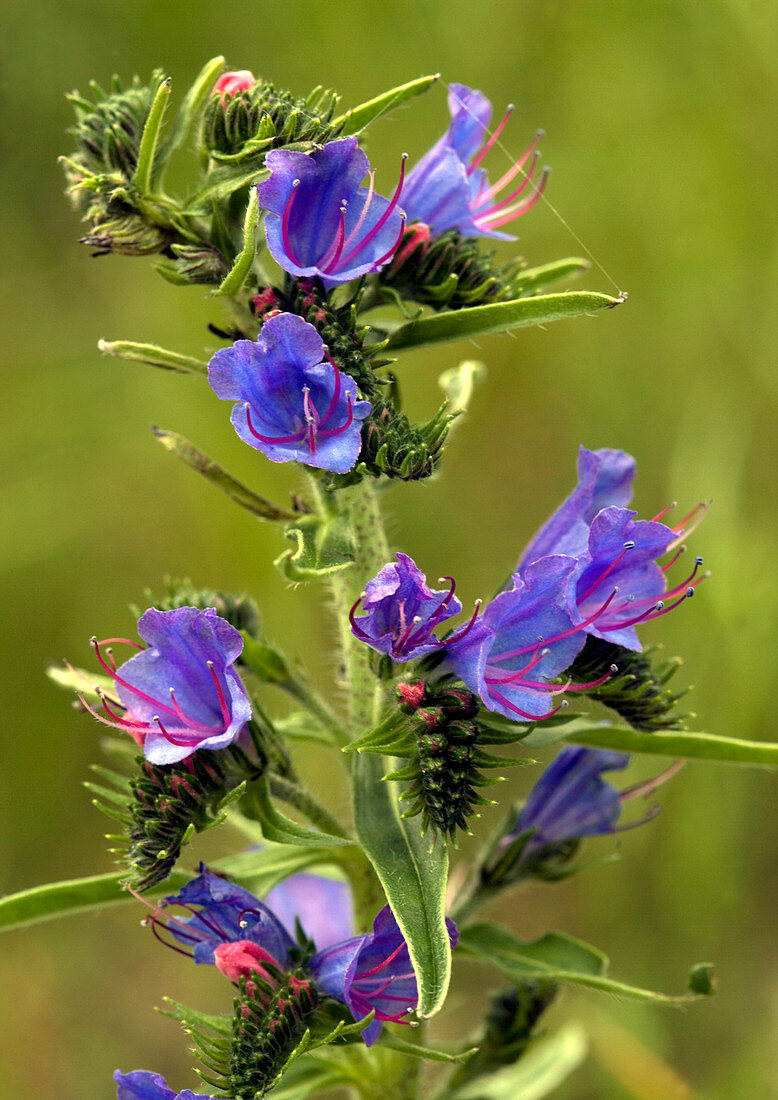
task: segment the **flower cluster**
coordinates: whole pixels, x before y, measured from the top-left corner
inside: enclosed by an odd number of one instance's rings
[[[178,893],[165,899],[166,905],[178,905],[193,914],[188,918],[169,917],[166,909],[155,909],[151,924],[157,934],[164,925],[176,940],[190,949],[195,963],[214,965],[236,984],[242,976],[249,984],[258,977],[273,983],[276,972],[287,973],[302,962],[316,992],[344,1003],[357,1021],[375,1012],[374,1020],[361,1032],[368,1047],[375,1042],[385,1021],[402,1022],[418,1001],[416,981],[405,941],[388,904],[376,916],[371,933],[353,936],[350,893],[344,883],[303,872],[273,887],[263,903],[246,891],[201,867],[201,874]],[[312,954],[301,949],[291,934],[298,923],[315,950]],[[448,922],[450,944],[455,945],[458,933],[452,922]]]
[[[516,720],[535,721],[550,717],[560,709],[549,701],[566,691],[592,689],[609,676],[585,683],[556,682],[573,663],[589,634],[632,651],[642,649],[634,627],[668,612],[694,594],[701,558],[697,558],[691,576],[668,589],[665,572],[679,557],[660,567],[657,561],[675,547],[704,506],[700,506],[673,529],[658,521],[636,521],[636,513],[623,506],[630,501],[635,461],[622,451],[580,449],[578,487],[531,541],[519,563],[510,588],[500,593],[462,630],[441,639],[432,634],[436,626],[461,610],[452,593],[432,592],[410,558],[398,554],[398,565],[387,565],[365,589],[362,616],[351,615],[352,630],[361,640],[398,661],[409,661],[437,649],[446,651],[446,665],[491,709]]]
[[[184,607],[166,611],[150,608],[139,618],[138,635],[149,644],[147,648],[123,638],[91,640],[99,663],[115,685],[115,701],[100,693],[106,716],[97,712],[81,697],[82,704],[100,721],[129,733],[142,748],[148,762],[166,765],[185,759],[198,749],[221,750],[237,741],[251,716],[251,704],[234,665],[244,646],[240,632],[210,609]],[[110,646],[118,643],[130,645],[141,652],[117,667]]]

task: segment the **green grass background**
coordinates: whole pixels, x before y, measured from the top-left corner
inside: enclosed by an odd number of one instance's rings
[[[426,71],[483,89],[496,106],[518,105],[502,140],[517,155],[538,125],[548,130],[542,153],[553,169],[547,195],[564,220],[542,203],[518,224],[521,251],[533,264],[582,252],[576,234],[598,261],[580,286],[630,292],[627,305],[604,315],[404,356],[398,367],[408,406],[420,417],[436,406],[438,373],[465,357],[482,357],[490,373],[452,443],[443,476],[433,483],[392,490],[390,528],[395,546],[411,553],[430,576],[453,573],[465,598],[492,592],[531,533],[572,485],[577,446],[622,446],[639,458],[637,505],[648,516],[676,498],[682,506],[710,496],[714,505],[693,543],[715,574],[692,603],[643,632],[685,658],[699,729],[774,741],[776,604],[775,141],[775,8],[766,0],[553,0],[389,2],[97,2],[40,0],[6,7],[3,45],[2,304],[4,309],[2,597],[4,616],[1,889],[108,870],[104,822],[80,784],[98,753],[99,730],[43,679],[43,667],[64,656],[87,662],[89,636],[129,633],[128,605],[168,573],[256,594],[270,634],[332,685],[331,632],[321,591],[287,588],[269,562],[283,548],[277,530],[259,525],[163,452],[148,431],[153,422],[182,432],[262,492],[280,499],[294,486],[292,469],[272,465],[238,441],[222,406],[200,382],[98,357],[97,338],[146,340],[200,355],[220,310],[197,289],[175,290],[142,259],[90,258],[66,199],[55,156],[70,149],[71,112],[61,93],[163,65],[179,97],[207,58],[218,53],[301,94],[317,83],[338,87],[347,107]],[[716,960],[720,989],[716,999],[680,1012],[567,993],[548,1017],[549,1026],[583,1014],[592,1037],[592,1058],[556,1095],[562,1099],[698,1096],[713,1100],[777,1096],[778,954],[775,936],[778,775],[692,764],[662,794],[663,812],[649,827],[589,845],[589,857],[620,850],[622,858],[556,887],[529,888],[509,906],[513,927],[528,937],[555,926],[608,949],[615,977],[675,992],[694,961]],[[138,927],[138,912],[122,909],[9,934],[1,943],[2,982],[12,1009],[0,1037],[0,1096],[72,1100],[111,1097],[113,1068],[154,1067],[180,1087],[193,1083],[190,1057],[175,1024],[152,1014],[164,993],[215,1012],[227,1005],[222,977],[187,966]],[[402,150],[417,158],[446,125],[445,90],[441,86],[373,128],[368,148],[382,191],[391,190]],[[463,962],[455,976],[447,1036],[470,1034],[482,975]],[[314,787],[335,806],[342,793],[312,755]],[[492,176],[508,165],[493,152]]]

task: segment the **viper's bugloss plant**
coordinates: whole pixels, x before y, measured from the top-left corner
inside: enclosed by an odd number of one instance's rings
[[[206,1014],[168,999],[164,1012],[184,1024],[207,1091],[174,1091],[160,1074],[143,1070],[115,1074],[119,1100],[259,1100],[277,1087],[299,1100],[333,1090],[406,1100],[525,1095],[527,1049],[561,982],[577,982],[626,997],[680,1004],[713,991],[709,965],[693,968],[687,993],[672,998],[610,979],[602,952],[556,931],[527,943],[525,909],[516,903],[509,928],[471,918],[496,892],[564,879],[582,840],[651,820],[653,808],[625,826],[622,805],[670,778],[685,757],[753,758],[752,749],[683,729],[667,681],[677,665],[643,649],[642,628],[688,600],[698,586],[700,558],[679,582],[675,565],[705,505],[671,526],[667,509],[645,520],[630,508],[636,462],[621,449],[580,450],[577,487],[535,535],[506,579],[515,550],[481,543],[491,599],[464,612],[451,576],[429,585],[407,546],[389,547],[382,506],[387,485],[441,474],[452,427],[466,411],[484,368],[468,360],[440,376],[446,400],[431,418],[401,404],[404,350],[612,309],[625,299],[591,291],[546,292],[547,286],[586,267],[577,257],[532,267],[518,258],[498,263],[484,246],[511,239],[502,229],[542,200],[547,173],[536,174],[538,136],[500,171],[510,110],[493,131],[487,97],[461,83],[449,86],[450,127],[406,176],[398,133],[377,127],[384,114],[436,84],[423,76],[345,110],[336,92],[291,93],[217,58],[206,64],[171,120],[171,82],[162,72],[74,99],[76,150],[63,161],[69,192],[88,225],[84,240],[100,253],[154,255],[157,270],[174,285],[200,285],[228,311],[204,360],[143,342],[101,341],[106,354],[201,378],[232,407],[232,426],[257,455],[247,485],[177,432],[156,427],[155,438],[252,516],[282,528],[276,564],[295,599],[323,585],[332,617],[330,679],[321,691],[306,665],[321,643],[302,631],[285,655],[251,597],[177,581],[138,618],[139,644],[126,637],[92,640],[99,668],[54,670],[51,677],[77,693],[78,706],[109,727],[113,767],[96,766],[95,800],[117,823],[118,871],[25,896],[24,911],[36,919],[155,893],[145,922],[166,945],[227,977],[222,1014]],[[439,1048],[423,1033],[425,1021],[444,1007],[452,974],[465,957],[500,969],[512,985],[493,997],[472,1043],[462,1036]],[[493,771],[533,765],[535,749],[560,748],[520,805],[482,793],[504,778]],[[616,788],[603,774],[626,770],[640,753],[678,758],[654,778]],[[562,1040],[544,1039],[547,1077],[532,1076],[532,1096],[545,1096],[569,1068]],[[188,859],[187,845],[227,821],[233,826],[212,869]],[[401,170],[394,187],[380,187],[364,150],[366,133]],[[262,495],[265,458],[284,465],[290,492],[281,505]],[[485,844],[449,874],[449,857],[461,833],[486,831]],[[332,770],[319,774],[297,750],[302,740],[332,753]],[[493,392],[490,430],[497,439],[504,410]],[[557,425],[545,448],[572,449]],[[456,532],[440,530],[440,563]],[[417,1070],[421,1058],[438,1074],[434,1085]],[[126,644],[137,652],[119,661],[112,650]]]

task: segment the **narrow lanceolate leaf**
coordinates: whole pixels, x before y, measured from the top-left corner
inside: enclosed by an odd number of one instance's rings
[[[122,886],[127,872],[111,873],[38,886],[0,899],[0,930],[7,930],[72,914],[84,912],[135,900]],[[148,892],[149,897],[175,891],[184,886],[191,876],[175,870],[166,881]]]
[[[98,343],[98,349],[105,354],[124,360],[143,363],[174,372],[207,375],[207,364],[202,360],[160,347],[156,345],[129,341],[108,341],[100,339]]]
[[[214,85],[226,64],[224,56],[217,56],[207,62],[198,75],[187,94],[174,122],[169,135],[164,144],[164,152],[165,158],[189,139],[193,132],[203,106],[206,100],[212,93]]]
[[[778,743],[741,740],[712,734],[681,731],[646,733],[629,728],[620,728],[608,726],[592,726],[585,729],[578,729],[568,736],[565,729],[566,739],[583,746],[604,749],[612,749],[678,758],[714,761],[745,765],[778,767]]]
[[[252,268],[256,250],[255,234],[259,216],[258,196],[256,188],[251,188],[249,200],[244,221],[244,235],[243,246],[232,268],[214,294],[229,295],[236,294],[241,288]]]
[[[276,505],[250,490],[197,448],[180,434],[155,427],[151,430],[164,447],[219,488],[238,504],[260,518],[273,521],[287,522],[295,518],[295,513]]]
[[[388,349],[394,350],[434,343],[476,338],[485,335],[590,314],[619,305],[625,299],[594,292],[569,292],[560,294],[522,298],[429,315],[403,325],[392,333],[388,342]]]
[[[589,261],[579,258],[568,258],[534,268],[527,268],[521,271],[511,278],[510,283],[513,291],[525,295],[534,293],[539,289],[576,276],[589,269],[591,265]]]
[[[439,78],[439,73],[420,78],[392,89],[354,108],[332,122],[333,127],[342,127],[341,132],[343,136],[357,134],[378,118],[404,102],[428,90]]]
[[[154,179],[159,173],[161,162],[155,160],[162,122],[171,91],[171,82],[169,78],[162,81],[157,90],[142,134],[136,169],[133,182],[141,195],[146,195],[150,190]]]
[[[270,796],[268,782],[266,776],[262,776],[252,784],[251,793],[252,807],[264,836],[267,840],[280,844],[284,844],[323,848],[352,845],[353,841],[345,837],[324,833],[299,824],[286,817],[275,807]]]
[[[681,1006],[699,998],[700,994],[694,992],[673,996],[643,989],[607,977],[608,959],[601,951],[585,943],[560,933],[548,933],[536,941],[523,942],[506,929],[487,923],[478,923],[461,930],[458,951],[483,959],[493,964],[514,980],[529,978],[544,978],[581,985],[628,998],[674,1006]]]
[[[533,1044],[527,1053],[515,1064],[502,1068],[487,1076],[480,1076],[450,1093],[450,1100],[540,1100],[558,1088],[586,1057],[588,1045],[585,1033],[579,1025],[571,1023],[552,1036],[543,1038]]]
[[[421,1016],[431,1016],[443,1006],[450,978],[451,955],[444,915],[444,901],[448,864],[447,846],[440,841],[432,845],[429,837],[422,837],[418,818],[403,819],[393,788],[381,780],[385,768],[381,757],[370,754],[358,754],[354,762],[353,777],[354,820],[358,837],[377,874],[399,926],[408,945],[410,957],[417,977],[419,996],[418,1011]]]

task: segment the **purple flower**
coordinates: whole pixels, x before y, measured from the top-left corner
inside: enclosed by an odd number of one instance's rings
[[[114,1079],[117,1084],[117,1100],[215,1100],[210,1094],[195,1093],[188,1089],[177,1092],[170,1088],[162,1076],[148,1071],[138,1070],[125,1074],[118,1070],[114,1074]]]
[[[496,142],[513,108],[511,106],[492,136],[484,143],[492,111],[490,101],[479,92],[460,84],[451,84],[447,103],[452,117],[447,132],[410,172],[403,191],[403,204],[410,220],[425,222],[438,234],[452,228],[467,237],[482,236],[511,240],[516,239],[499,231],[499,227],[513,220],[530,209],[538,200],[544,189],[548,173],[546,168],[539,183],[533,187],[531,181],[537,162],[536,146],[543,135],[540,131],[522,155],[494,186],[490,186],[485,171],[479,167],[483,159]],[[497,199],[498,195],[520,172],[523,176],[522,183],[505,198]],[[523,166],[531,156],[532,161],[527,173],[522,173]]]
[[[410,962],[407,947],[388,905],[376,917],[372,934],[352,935],[352,906],[346,884],[302,872],[273,887],[263,903],[245,891],[201,867],[201,875],[186,885],[178,894],[165,898],[165,905],[177,905],[193,914],[187,918],[173,918],[162,908],[154,910],[153,925],[158,936],[165,926],[175,939],[189,949],[196,963],[213,964],[236,983],[242,975],[250,983],[252,971],[273,985],[273,969],[287,971],[300,964],[299,948],[292,937],[297,921],[317,949],[305,966],[319,991],[345,1003],[357,1021],[375,1009],[376,1019],[362,1032],[367,1046],[375,1042],[384,1021],[401,1021],[418,1001],[416,981]],[[453,946],[457,935],[454,925],[449,921],[449,934]]]
[[[601,777],[601,772],[626,768],[630,755],[621,752],[596,750],[577,747],[565,747],[544,771],[533,788],[508,839],[535,830],[522,852],[522,860],[544,847],[561,842],[614,831],[622,806],[619,792]]]
[[[630,502],[636,463],[630,455],[616,450],[589,451],[582,447],[579,452],[579,483],[574,491],[532,540],[519,563],[518,575],[523,575],[529,566],[551,555],[563,555],[575,561],[574,583],[569,588],[569,612],[585,632],[633,650],[642,649],[634,626],[666,613],[694,594],[701,558],[697,558],[690,576],[668,589],[665,573],[678,557],[662,568],[656,563],[688,533],[687,522],[704,509],[701,505],[673,529],[657,521],[663,513],[649,521],[636,520],[637,513],[622,506]]]
[[[540,720],[552,716],[560,707],[550,708],[550,696],[563,692],[567,686],[549,683],[570,666],[585,642],[581,626],[575,623],[568,609],[570,599],[569,592],[577,565],[575,559],[562,556],[549,556],[533,563],[521,574],[513,575],[513,589],[501,593],[489,603],[467,636],[451,645],[446,662],[473,692],[479,695],[486,707],[513,719]]]
[[[362,1033],[366,1045],[371,1046],[376,1041],[384,1022],[403,1022],[403,1017],[415,1008],[418,998],[416,976],[410,961],[408,948],[390,907],[386,904],[375,918],[372,933],[352,938],[319,951],[310,961],[310,971],[317,988],[347,1005],[355,1019],[362,1019],[374,1010],[375,1018]],[[453,922],[446,919],[451,948],[457,944],[458,932]]]
[[[361,447],[361,423],[370,412],[370,402],[357,399],[357,385],[353,378],[339,370],[327,352],[316,329],[297,315],[281,313],[265,321],[257,341],[239,340],[232,347],[218,351],[209,362],[209,383],[218,397],[239,402],[233,406],[231,420],[239,436],[274,462],[298,461],[314,467],[345,473],[355,466]]]
[[[353,634],[377,651],[386,654],[400,662],[413,659],[452,643],[441,642],[432,632],[439,624],[460,613],[462,605],[454,596],[455,584],[452,578],[440,578],[450,581],[449,590],[432,590],[427,586],[425,577],[410,557],[398,552],[396,563],[389,563],[366,585],[365,592],[352,609],[350,618]],[[354,613],[361,602],[365,613],[359,616]]]
[[[272,150],[267,155],[265,164],[272,174],[257,187],[260,206],[268,212],[265,221],[269,251],[283,270],[299,277],[319,276],[328,288],[378,270],[390,259],[398,246],[403,232],[405,215],[396,208],[403,185],[403,171],[392,199],[388,200],[374,192],[373,177],[366,154],[358,147],[356,136],[324,144],[309,154],[291,150]],[[366,188],[359,185],[370,171],[370,185]]]
[[[621,450],[602,449],[591,451],[581,445],[578,458],[578,484],[574,491],[532,539],[518,565],[519,572],[538,558],[552,554],[580,555],[586,550],[591,522],[603,507],[628,505],[632,497],[632,484],[635,474],[636,464],[633,457]]]
[[[91,640],[100,664],[114,682],[118,701],[109,702],[103,695],[103,706],[109,718],[101,716],[82,699],[88,710],[106,724],[128,731],[143,748],[146,758],[153,764],[170,764],[184,759],[199,749],[222,749],[237,740],[252,713],[246,692],[233,666],[243,647],[242,635],[211,608],[204,610],[187,607],[167,611],[149,608],[138,621],[138,633],[150,648],[144,648],[126,639]],[[114,662],[110,645],[121,641],[142,651],[117,668]],[[123,716],[115,709],[120,703],[124,710]],[[107,647],[105,658],[100,647]]]

